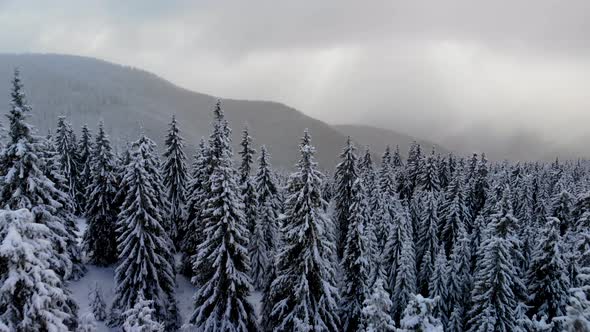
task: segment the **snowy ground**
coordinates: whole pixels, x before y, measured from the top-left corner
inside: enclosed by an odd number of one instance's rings
[[[82,316],[83,314],[91,311],[89,304],[89,293],[98,284],[102,291],[108,306],[113,299],[115,286],[114,281],[114,267],[106,267],[106,268],[87,265],[88,271],[82,279],[70,282],[69,287],[73,297],[79,306],[79,315]],[[176,297],[179,310],[183,323],[190,317],[193,309],[193,303],[192,299],[196,289],[187,278],[181,275],[177,275],[176,282]],[[260,313],[261,301],[261,296],[260,292],[254,292],[249,296],[249,300],[254,306],[257,312]],[[86,223],[84,219],[79,219],[77,224],[81,234],[86,228]],[[98,332],[103,332],[114,331],[105,326],[104,323],[99,322]]]

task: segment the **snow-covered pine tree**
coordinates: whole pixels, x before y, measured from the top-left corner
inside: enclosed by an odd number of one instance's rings
[[[165,160],[163,165],[162,172],[163,184],[166,191],[167,198],[170,204],[170,223],[171,227],[170,234],[175,244],[178,243],[178,234],[184,223],[184,214],[186,202],[186,187],[188,179],[186,164],[186,157],[184,151],[184,147],[183,140],[179,133],[179,130],[175,116],[173,115],[165,142],[166,148],[164,155]]]
[[[410,146],[406,166],[406,184],[407,192],[411,195],[406,198],[410,199],[414,192],[417,188],[419,184],[419,178],[422,171],[424,162],[420,144],[415,141],[413,141]]]
[[[373,283],[376,277],[377,269],[381,259],[381,249],[377,237],[377,223],[380,204],[379,197],[380,199],[379,190],[377,184],[377,176],[373,163],[370,149],[366,147],[363,157],[359,161],[359,177],[362,178],[365,189],[365,196],[367,201],[369,218],[367,225],[367,237],[369,238],[370,256],[370,272],[372,283]]]
[[[337,166],[334,176],[335,223],[337,227],[337,256],[342,259],[346,243],[346,239],[348,235],[348,228],[350,209],[352,202],[352,188],[354,183],[359,176],[357,166],[357,158],[355,153],[356,149],[349,135],[340,157],[340,161]]]
[[[79,188],[77,190],[78,196],[76,200],[80,207],[80,211],[82,215],[85,215],[87,205],[88,195],[87,187],[90,185],[92,177],[91,173],[93,153],[92,135],[86,124],[84,124],[81,129],[81,135],[78,143],[76,156],[77,155],[78,174],[79,174],[77,183]]]
[[[419,268],[418,275],[418,289],[422,295],[428,296],[429,290],[429,285],[434,267],[439,245],[438,234],[439,221],[438,212],[438,202],[437,198],[433,192],[429,192],[422,196],[423,208],[421,212],[421,218],[419,237],[417,243],[417,252]]]
[[[267,272],[270,268],[276,251],[276,244],[278,240],[279,216],[281,209],[278,192],[274,177],[270,163],[270,156],[266,149],[263,145],[260,150],[259,163],[258,170],[254,180],[255,185],[258,198],[258,209],[256,223],[254,233],[251,237],[252,241],[250,248],[252,282],[257,289],[263,289],[268,284],[267,279],[268,277]]]
[[[380,168],[378,181],[379,191],[379,200],[378,213],[374,216],[375,231],[379,249],[377,251],[387,251],[388,242],[392,240],[390,236],[392,224],[396,229],[400,225],[395,221],[400,219],[402,207],[395,188],[394,177],[392,173],[390,150],[388,146],[382,158],[382,163]],[[394,249],[401,248],[401,241],[395,241],[390,244],[398,247],[389,249]],[[390,257],[393,261],[398,257],[390,250]],[[397,268],[397,264],[395,267],[386,263],[393,268],[394,274]]]
[[[272,285],[272,301],[274,305],[271,315],[264,318],[274,331],[307,331],[311,330],[340,331],[339,317],[337,313],[338,293],[335,283],[335,273],[332,260],[335,250],[331,233],[333,223],[325,213],[326,202],[322,199],[321,191],[322,175],[317,169],[317,165],[314,159],[314,149],[311,143],[311,138],[306,130],[300,146],[301,158],[298,164],[298,171],[290,176],[288,187],[288,197],[285,206],[286,218],[282,228],[283,244],[278,257],[277,276]]]
[[[75,331],[78,332],[96,332],[98,328],[96,320],[93,314],[88,312],[82,315],[81,315],[78,326]]]
[[[462,227],[458,232],[458,239],[453,248],[450,260],[450,273],[448,287],[449,300],[448,304],[449,308],[449,318],[447,326],[447,331],[452,332],[463,332],[466,319],[466,312],[468,308],[470,300],[469,294],[471,289],[472,282],[471,273],[471,259],[470,255],[471,251],[469,236]]]
[[[370,295],[364,302],[362,311],[363,317],[361,332],[391,332],[396,331],[395,324],[390,314],[393,304],[390,298],[390,295],[385,288],[385,273],[383,269],[379,269],[377,276]]]
[[[187,187],[187,217],[185,225],[183,227],[183,238],[181,244],[182,251],[181,266],[181,273],[188,277],[193,277],[193,257],[197,252],[197,246],[203,241],[204,235],[202,229],[203,225],[201,215],[204,204],[205,193],[208,192],[207,186],[211,168],[209,147],[204,138],[201,138],[198,149],[194,158],[192,175]]]
[[[370,251],[367,234],[367,224],[369,219],[368,210],[368,205],[365,196],[365,190],[361,179],[358,177],[352,185],[348,217],[348,232],[346,237],[342,262],[343,279],[342,283],[341,300],[341,319],[343,331],[357,331],[362,325],[362,312],[363,304],[369,293],[370,285],[369,280],[370,266],[369,259]]]
[[[110,326],[122,325],[124,318],[124,313],[131,309],[143,299],[153,301],[154,319],[164,324],[168,330],[172,330],[178,327],[178,320],[174,296],[175,282],[175,275],[173,261],[172,243],[166,231],[162,225],[164,221],[164,208],[156,196],[164,192],[155,190],[159,185],[153,182],[162,180],[157,176],[158,168],[153,149],[154,142],[144,136],[134,143],[130,163],[123,179],[122,188],[126,193],[126,198],[117,220],[117,243],[119,263],[115,271],[115,296],[111,311]]]
[[[435,306],[436,300],[428,298],[424,298],[421,294],[412,295],[411,299],[404,311],[400,324],[401,329],[397,330],[400,332],[443,332],[443,326],[441,322],[438,318],[434,317],[432,313]]]
[[[471,332],[488,331],[517,331],[521,329],[516,312],[518,306],[516,290],[518,290],[520,280],[514,258],[515,244],[513,238],[517,220],[512,215],[511,210],[505,211],[505,204],[500,203],[491,218],[488,228],[485,232],[486,238],[482,244],[476,268],[473,287],[471,293],[472,305],[468,315],[469,320],[466,329]],[[501,199],[505,202],[509,202],[510,192],[506,189]]]
[[[94,287],[91,291],[89,295],[90,305],[94,318],[99,321],[104,321],[107,317],[107,308],[106,304],[104,300],[102,289],[96,282]]]
[[[241,157],[241,162],[238,170],[239,174],[239,185],[241,190],[241,194],[244,206],[244,216],[246,221],[247,229],[251,235],[254,231],[257,217],[256,215],[258,208],[258,201],[256,188],[251,175],[252,165],[254,161],[254,155],[256,152],[252,145],[252,137],[250,136],[248,127],[246,126],[243,130],[242,135],[242,139],[240,143],[241,149],[239,153]]]
[[[0,321],[7,327],[7,331],[66,331],[75,329],[77,322],[77,307],[71,298],[61,279],[51,267],[50,262],[54,259],[55,251],[52,245],[54,234],[49,228],[42,224],[35,222],[35,216],[25,208],[16,211],[0,210],[0,264],[1,268],[0,281]]]
[[[550,216],[541,232],[542,240],[538,244],[533,254],[532,261],[529,267],[528,284],[530,299],[530,315],[536,315],[540,317],[546,316],[549,321],[554,323],[554,327],[553,331],[561,331],[561,323],[553,318],[565,315],[570,286],[565,264],[561,250],[561,238],[559,234],[560,221],[556,218]]]
[[[465,195],[462,184],[463,180],[461,175],[456,174],[451,181],[445,192],[444,201],[442,205],[440,214],[441,218],[441,223],[439,226],[441,237],[441,244],[445,246],[445,250],[449,255],[452,251],[454,244],[458,241],[461,229],[469,232],[469,225],[471,217],[469,208],[465,199]]]
[[[75,221],[73,203],[69,195],[61,195],[54,198],[61,204],[61,208],[56,211],[56,215],[63,223],[63,230],[59,229],[60,236],[63,240],[56,243],[58,252],[67,252],[69,259],[65,261],[66,265],[55,271],[66,280],[69,279],[78,280],[85,274],[86,268],[82,261],[82,256],[80,248],[78,244],[78,230]],[[63,192],[67,192],[67,182],[62,172],[62,168],[60,164],[60,156],[57,151],[51,135],[48,135],[45,140],[41,140],[40,145],[41,168],[47,179],[54,183],[55,188]]]
[[[481,157],[476,167],[473,180],[473,186],[470,188],[471,190],[470,196],[471,200],[471,216],[474,217],[478,215],[485,205],[487,196],[487,191],[489,190],[488,173],[489,173],[486,156],[482,153]]]
[[[154,310],[154,300],[145,300],[141,294],[137,300],[133,307],[124,312],[124,322],[122,328],[124,332],[165,332],[164,324],[163,324],[157,320],[156,308]]]
[[[83,237],[83,245],[90,263],[100,266],[106,266],[114,263],[118,260],[117,249],[117,243],[116,224],[118,207],[114,206],[117,193],[117,187],[116,170],[113,164],[114,156],[109,139],[104,130],[104,125],[102,121],[98,124],[98,130],[92,152],[90,179],[87,191],[88,202],[86,208],[87,227]]]
[[[257,331],[257,319],[254,309],[247,299],[251,285],[248,275],[249,271],[247,228],[236,175],[232,160],[231,131],[224,117],[220,102],[214,108],[214,126],[210,141],[210,166],[212,171],[209,180],[210,191],[206,193],[202,215],[204,239],[197,247],[193,270],[201,275],[193,278],[193,283],[201,283],[194,299],[195,310],[189,320],[189,324],[199,331]]]
[[[557,218],[560,222],[559,228],[561,236],[564,236],[568,230],[572,227],[572,212],[574,200],[571,194],[567,190],[563,190],[552,198],[550,210],[550,216]]]
[[[423,166],[418,178],[418,189],[422,191],[431,192],[438,192],[440,189],[440,183],[438,165],[436,159],[436,152],[433,146],[432,152],[426,159]]]
[[[408,226],[402,226],[402,244],[397,273],[395,279],[395,286],[393,289],[393,294],[392,301],[394,305],[393,308],[393,316],[396,321],[400,320],[404,310],[411,299],[412,295],[416,293],[417,282],[416,277],[416,269],[415,252],[413,240],[413,234]]]
[[[57,151],[59,155],[61,169],[66,181],[66,191],[73,201],[75,212],[78,213],[83,209],[76,200],[80,196],[78,192],[80,188],[78,182],[79,174],[79,170],[77,150],[77,145],[75,135],[70,123],[66,121],[65,116],[59,116],[57,124],[56,131],[54,138]]]
[[[448,286],[449,270],[449,264],[443,247],[439,247],[437,252],[433,271],[431,277],[429,287],[429,294],[436,301],[433,310],[433,315],[441,320],[441,321],[445,327],[448,322],[449,312],[449,301],[450,303]]]
[[[8,140],[7,145],[0,155],[0,206],[9,209],[18,209],[25,208],[31,211],[35,218],[35,222],[46,225],[50,229],[52,236],[51,241],[55,252],[50,258],[50,266],[62,277],[67,276],[73,265],[68,247],[71,237],[66,226],[66,221],[61,218],[67,213],[68,206],[61,205],[64,201],[69,203],[70,199],[67,194],[57,188],[53,182],[44,174],[45,167],[41,149],[43,148],[43,141],[32,134],[33,128],[25,121],[31,111],[31,107],[27,104],[18,70],[15,70],[11,93],[11,107],[7,115],[9,122]]]
[[[407,210],[407,206],[401,203],[397,200],[389,200],[383,202],[384,207],[388,207],[384,212],[384,216],[389,216],[387,227],[388,232],[386,237],[387,241],[383,247],[381,263],[384,267],[387,274],[387,278],[388,283],[386,286],[393,296],[393,291],[396,286],[396,278],[400,262],[400,258],[402,254],[402,249],[404,241],[412,233],[411,224],[409,217],[409,213]]]

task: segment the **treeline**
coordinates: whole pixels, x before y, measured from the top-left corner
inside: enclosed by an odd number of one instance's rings
[[[422,146],[413,143],[405,160],[398,150],[387,149],[377,164],[368,149],[359,153],[350,137],[346,142],[332,179],[318,169],[310,133],[304,132],[299,145],[300,158],[295,171],[286,178],[272,168],[270,153],[263,145],[256,152],[251,134],[244,128],[238,159],[233,156],[230,130],[219,101],[214,107],[211,135],[199,143],[189,168],[177,122],[173,116],[166,139],[166,150],[160,159],[154,142],[144,135],[116,155],[101,122],[94,135],[85,125],[78,140],[66,118],[58,118],[56,132],[45,137],[36,136],[26,119],[30,111],[17,70],[13,80],[7,132],[0,154],[0,249],[0,331],[93,331],[96,319],[127,331],[413,331],[588,331],[590,315],[589,289],[590,283],[590,167],[586,161],[518,163],[489,163],[483,154],[464,157],[422,151]],[[83,277],[87,264],[115,267],[115,298],[107,304],[99,288],[92,289],[92,315],[78,316],[78,308],[66,286],[69,281]],[[177,272],[189,276],[196,289],[193,314],[181,322],[175,296]],[[79,247],[75,217],[86,217],[87,225]],[[254,290],[263,293],[259,315],[248,298]]]

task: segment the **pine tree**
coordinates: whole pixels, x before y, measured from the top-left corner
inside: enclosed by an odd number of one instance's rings
[[[441,235],[441,241],[444,246],[447,253],[451,253],[454,245],[458,240],[461,230],[469,231],[468,223],[470,222],[471,216],[465,198],[465,193],[463,192],[462,177],[458,175],[454,177],[449,185],[445,194],[444,203],[441,208],[441,223],[440,227]]]
[[[256,152],[252,146],[252,138],[249,134],[247,126],[243,131],[242,135],[240,157],[241,155],[241,163],[239,169],[240,178],[239,179],[239,183],[244,206],[244,216],[246,221],[247,229],[251,235],[254,231],[257,217],[256,214],[258,207],[258,203],[257,192],[251,174],[252,165],[254,161],[254,155]]]
[[[423,209],[421,212],[421,223],[417,246],[419,270],[418,274],[419,290],[421,294],[428,296],[429,288],[429,284],[434,267],[439,245],[438,234],[439,221],[438,214],[438,203],[434,193],[429,193],[423,196]]]
[[[115,272],[115,297],[111,310],[110,326],[121,325],[124,313],[131,309],[143,299],[153,302],[154,318],[163,323],[169,329],[177,328],[178,320],[174,296],[175,278],[173,263],[172,243],[162,224],[164,225],[163,206],[156,196],[163,192],[154,190],[159,186],[153,182],[162,181],[157,174],[158,168],[153,149],[154,142],[144,136],[134,143],[131,159],[121,185],[127,194],[117,221],[117,230],[118,234],[117,243],[119,262]]]
[[[195,308],[189,321],[198,331],[252,331],[257,329],[256,315],[252,306],[247,300],[251,285],[248,275],[249,271],[247,228],[240,196],[239,187],[235,177],[236,172],[233,167],[230,135],[231,131],[225,119],[219,101],[214,110],[215,119],[213,132],[210,141],[211,174],[208,185],[210,189],[206,196],[202,213],[204,240],[198,244],[194,262],[193,270],[201,274],[199,278],[193,278],[193,283],[202,282],[194,298]]]
[[[359,162],[359,175],[362,179],[365,189],[365,194],[368,206],[369,219],[367,223],[367,230],[366,234],[369,240],[370,254],[370,273],[372,282],[376,279],[377,270],[381,259],[381,247],[377,237],[378,215],[380,205],[379,196],[379,191],[377,185],[377,175],[375,171],[370,150],[367,147],[363,156]]]
[[[60,195],[55,197],[61,208],[56,211],[56,216],[63,222],[63,228],[56,229],[59,233],[60,238],[64,240],[58,244],[57,251],[68,253],[68,259],[64,261],[67,264],[55,271],[66,280],[71,279],[78,280],[86,273],[86,268],[83,263],[81,251],[78,245],[77,227],[75,223],[74,210],[73,202],[68,195]],[[61,170],[60,157],[50,134],[48,137],[40,142],[40,151],[39,155],[41,160],[40,167],[47,179],[54,183],[56,189],[62,192],[67,192],[67,182]]]
[[[409,149],[407,162],[406,167],[406,184],[407,192],[411,195],[406,198],[410,199],[419,184],[419,178],[423,168],[423,156],[421,150],[421,146],[415,141],[413,141]]]
[[[560,222],[559,228],[561,236],[564,236],[568,230],[572,227],[572,218],[573,198],[571,194],[567,191],[563,190],[558,194],[554,196],[551,202],[550,215],[557,218]]]
[[[117,208],[115,205],[115,198],[117,194],[117,180],[115,174],[116,170],[113,164],[114,157],[109,139],[104,130],[104,126],[102,122],[99,122],[98,131],[92,152],[92,166],[90,172],[90,183],[87,189],[88,202],[86,208],[87,227],[83,239],[83,245],[89,259],[90,263],[100,266],[105,266],[113,264],[117,261],[117,237],[116,232]]]
[[[339,320],[337,313],[338,292],[335,286],[335,273],[331,259],[334,254],[333,239],[331,234],[332,222],[324,212],[326,203],[322,198],[321,191],[322,175],[317,169],[310,137],[306,130],[300,146],[301,158],[298,164],[298,171],[291,175],[288,186],[289,195],[285,205],[286,218],[282,230],[284,243],[278,255],[277,278],[272,282],[273,308],[270,317],[264,317],[274,331],[306,331],[310,330],[339,331]]]
[[[62,168],[62,172],[65,177],[67,192],[73,201],[75,210],[76,212],[80,212],[82,208],[76,200],[80,196],[78,192],[79,188],[78,180],[79,176],[79,169],[77,151],[77,145],[74,133],[70,123],[66,121],[64,116],[60,116],[57,123],[56,134],[54,138],[57,151],[60,157],[60,164]]]
[[[380,269],[370,295],[364,302],[364,305],[362,311],[363,315],[362,332],[379,332],[396,331],[395,325],[390,313],[393,304],[390,299],[390,295],[385,288],[385,280],[384,271]]]
[[[52,235],[51,242],[55,253],[51,258],[50,267],[62,277],[68,277],[73,265],[72,258],[68,247],[72,234],[68,233],[69,229],[62,217],[67,214],[69,206],[63,206],[62,203],[71,201],[67,194],[57,188],[55,184],[44,174],[45,165],[41,153],[43,141],[32,135],[33,128],[25,121],[31,111],[31,107],[27,104],[18,70],[16,70],[12,84],[11,99],[12,97],[11,107],[7,116],[9,121],[9,139],[5,148],[0,155],[0,206],[12,210],[24,208],[28,209],[33,213],[36,223],[43,224],[49,228]]]
[[[409,237],[412,232],[407,207],[398,201],[388,201],[391,203],[384,205],[388,207],[387,212],[390,216],[388,227],[387,240],[383,248],[382,263],[386,269],[388,280],[387,288],[393,295],[393,291],[396,286],[396,279],[398,272],[403,245],[406,238]]]
[[[156,319],[156,310],[153,308],[154,304],[152,300],[145,300],[142,295],[140,295],[133,307],[124,312],[125,319],[123,325],[123,332],[161,332],[165,331],[163,324]]]
[[[418,294],[417,295],[413,295],[404,312],[400,324],[401,327],[400,332],[443,332],[443,326],[440,320],[434,317],[432,313],[436,301],[429,298],[424,298],[422,295]]]
[[[561,331],[561,324],[553,318],[565,315],[569,289],[570,285],[561,251],[561,238],[559,234],[559,220],[555,218],[549,217],[542,232],[542,238],[535,250],[532,259],[529,269],[529,282],[528,280],[530,299],[530,315],[535,314],[539,317],[545,316],[554,323],[554,331]]]
[[[67,331],[75,328],[77,319],[77,308],[59,277],[51,267],[50,263],[55,253],[51,243],[53,239],[53,233],[49,228],[42,224],[35,222],[35,216],[25,208],[18,211],[0,210],[0,264],[2,273],[0,277],[0,320],[6,327],[6,331]]]
[[[395,280],[395,286],[393,290],[393,296],[392,300],[394,304],[393,311],[394,312],[393,316],[396,321],[400,320],[404,310],[411,299],[412,295],[416,293],[416,287],[417,283],[416,276],[416,270],[415,253],[412,232],[407,230],[403,233],[403,239],[397,274]]]
[[[419,175],[418,180],[419,186],[419,190],[429,192],[438,192],[440,189],[440,181],[439,176],[438,165],[436,159],[435,150],[433,147],[431,155],[427,157],[422,170]]]
[[[78,332],[96,332],[98,328],[96,320],[93,314],[91,313],[87,313],[81,316],[79,324],[75,331]]]
[[[489,171],[485,154],[482,154],[480,160],[477,164],[475,171],[473,185],[471,188],[471,201],[472,217],[477,216],[484,207],[486,202],[487,196],[487,192],[489,189],[488,175]]]
[[[77,154],[78,174],[79,174],[77,183],[79,188],[77,190],[78,196],[76,200],[79,204],[81,213],[85,215],[87,204],[88,191],[87,187],[91,184],[92,175],[91,171],[92,165],[93,151],[92,136],[86,124],[84,124],[81,130],[81,134],[77,149]]]
[[[447,258],[443,248],[440,246],[437,252],[433,271],[431,277],[429,287],[429,293],[432,298],[435,299],[435,304],[433,310],[433,315],[441,320],[441,321],[445,327],[448,322],[449,304],[450,303],[448,286],[449,268]]]
[[[463,331],[464,327],[466,311],[469,304],[469,294],[471,287],[471,259],[470,255],[471,251],[469,236],[464,229],[460,229],[458,233],[458,240],[454,247],[450,259],[451,263],[450,275],[448,287],[449,301],[449,320],[447,326],[447,331]]]
[[[369,289],[369,277],[370,267],[369,258],[370,250],[367,236],[368,210],[368,206],[364,194],[365,190],[361,179],[357,179],[353,184],[351,191],[351,198],[348,216],[348,232],[345,243],[342,262],[343,278],[343,289],[341,292],[341,319],[343,331],[357,331],[362,325],[362,310],[363,304],[368,295]]]
[[[474,281],[474,285],[471,293],[472,305],[468,315],[468,331],[516,331],[520,330],[517,313],[520,280],[515,262],[515,253],[516,249],[514,236],[517,219],[513,217],[510,205],[510,191],[506,189],[494,213],[490,216],[491,220],[485,233],[486,237],[479,252]]]
[[[89,293],[90,304],[94,318],[99,321],[104,321],[107,317],[107,308],[104,299],[103,295],[102,290],[96,282],[95,285],[90,294]]]
[[[347,137],[346,144],[340,156],[341,162],[337,165],[334,179],[335,185],[335,193],[334,197],[335,205],[335,222],[337,226],[338,241],[337,242],[337,253],[339,258],[343,257],[348,231],[348,227],[350,208],[352,201],[352,188],[354,183],[358,177],[357,162],[357,158],[355,152],[356,149],[350,137]]]
[[[203,241],[204,235],[202,229],[203,225],[201,215],[204,205],[204,201],[205,195],[208,191],[207,186],[211,168],[209,146],[202,137],[197,152],[194,158],[193,169],[191,179],[188,185],[187,195],[188,199],[187,208],[187,219],[182,232],[184,234],[181,245],[182,249],[181,268],[181,273],[188,277],[193,277],[193,257],[197,252],[197,246]]]
[[[257,217],[254,234],[252,234],[252,242],[250,246],[251,267],[253,284],[257,289],[261,289],[267,285],[267,272],[276,251],[276,243],[278,239],[278,235],[280,207],[280,200],[269,160],[270,158],[269,154],[264,146],[262,146],[259,158],[259,167],[254,181],[258,198],[258,208]]]
[[[173,116],[171,121],[169,130],[165,142],[166,146],[166,150],[164,154],[165,161],[162,170],[163,184],[166,190],[167,199],[170,203],[170,218],[171,230],[170,234],[175,243],[178,243],[180,229],[184,223],[184,211],[187,199],[186,196],[187,173],[186,164],[186,157],[184,153],[184,147],[183,140],[179,133],[175,116]]]

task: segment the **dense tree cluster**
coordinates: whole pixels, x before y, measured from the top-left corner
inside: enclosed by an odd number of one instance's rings
[[[162,151],[145,134],[116,154],[102,122],[93,131],[84,124],[78,139],[66,116],[57,118],[55,133],[40,138],[26,121],[30,111],[18,71],[14,72],[6,136],[0,155],[0,331],[92,331],[99,320],[124,331],[379,331],[588,331],[590,327],[590,163],[584,160],[516,163],[488,161],[484,154],[465,157],[441,154],[413,143],[405,159],[398,148],[387,148],[378,164],[368,147],[359,154],[352,137],[343,142],[341,160],[330,177],[315,161],[316,152],[309,131],[303,132],[295,171],[287,176],[273,168],[268,147],[253,148],[255,141],[247,128],[243,132],[238,155],[234,156],[231,131],[220,101],[214,106],[210,137],[201,139],[192,164],[188,165],[178,121],[173,116]],[[81,278],[87,269],[84,263],[115,268],[115,298],[105,298],[98,284],[90,289],[91,312],[78,318],[78,308],[67,288],[69,281]],[[196,289],[192,314],[182,323],[175,297],[177,272],[189,276]],[[76,219],[85,218],[86,226],[80,237]],[[261,294],[260,311],[252,300],[254,291]]]

